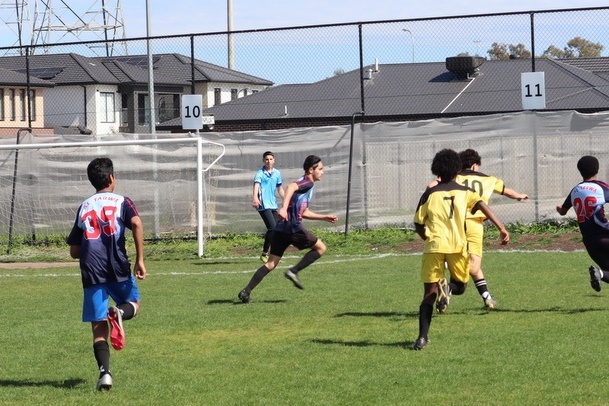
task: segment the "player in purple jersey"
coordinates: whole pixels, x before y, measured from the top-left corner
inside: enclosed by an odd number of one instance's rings
[[[572,206],[574,209],[584,245],[590,257],[599,267],[593,265],[589,267],[590,281],[591,287],[598,293],[601,289],[601,281],[609,284],[609,223],[605,217],[604,206],[609,200],[609,185],[597,179],[599,168],[599,161],[594,156],[584,156],[577,162],[577,167],[584,180],[575,186],[562,204],[555,208],[560,215],[565,215]]]
[[[84,295],[82,321],[91,323],[93,336],[93,349],[100,373],[97,390],[110,390],[113,384],[110,369],[110,353],[108,343],[109,333],[112,346],[118,351],[126,345],[122,321],[132,319],[138,312],[140,295],[134,275],[139,279],[145,279],[146,275],[143,247],[143,223],[132,201],[128,198],[115,193],[115,180],[112,161],[108,158],[95,158],[87,166],[87,176],[97,192],[82,202],[78,210],[74,225],[67,239],[72,257],[79,258]],[[131,229],[135,245],[136,254],[133,275],[125,247],[125,229]],[[117,306],[109,306],[109,296],[113,299]]]
[[[310,249],[296,265],[285,271],[284,276],[292,282],[298,289],[304,289],[298,278],[298,272],[310,265],[322,256],[327,248],[323,242],[302,226],[302,219],[322,220],[332,223],[336,223],[338,219],[336,215],[327,215],[314,213],[308,208],[313,194],[314,182],[321,180],[324,167],[319,156],[311,155],[304,160],[303,168],[305,172],[303,176],[289,185],[286,189],[281,208],[278,212],[279,220],[274,230],[271,244],[269,260],[255,272],[247,286],[239,292],[238,299],[247,304],[250,300],[250,293],[262,280],[262,279],[278,265],[286,249],[292,245],[300,250]]]

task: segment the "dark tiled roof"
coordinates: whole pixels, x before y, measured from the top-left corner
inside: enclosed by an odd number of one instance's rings
[[[27,82],[27,76],[23,73],[6,69],[0,68],[0,86],[24,86]],[[46,80],[35,77],[30,76],[30,82],[31,86],[40,87],[51,87],[55,85],[53,83]]]
[[[445,62],[397,64],[380,64],[378,72],[373,72],[371,79],[364,80],[365,108],[366,116],[404,116],[452,114],[456,115],[492,113],[522,110],[521,93],[521,73],[531,71],[531,59],[513,59],[515,60],[485,61],[479,68],[479,74],[468,81],[461,79],[447,70]],[[286,85],[271,87],[261,92],[207,109],[205,114],[214,114],[216,121],[261,120],[279,118],[293,119],[350,117],[353,113],[361,111],[359,69],[310,84]],[[536,71],[545,72],[546,100],[546,109],[609,109],[609,58],[589,58],[581,61],[541,59],[536,60]]]
[[[31,76],[45,79],[57,85],[86,84],[122,84],[126,83],[139,84],[146,84],[148,80],[148,55],[101,57],[87,57],[71,53],[66,54],[54,54],[32,55],[29,61]],[[155,54],[153,58],[154,76],[154,81],[159,84],[185,86],[191,84],[191,75],[190,58],[177,54]],[[253,84],[265,86],[274,84],[267,80],[204,62],[195,60],[195,81],[203,82],[208,81]],[[25,72],[25,56],[0,57],[0,68],[14,71]]]

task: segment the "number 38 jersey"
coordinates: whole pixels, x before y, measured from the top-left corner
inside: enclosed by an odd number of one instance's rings
[[[609,224],[605,216],[604,204],[609,202],[609,185],[604,182],[596,180],[586,181],[580,183],[573,188],[563,203],[563,208],[568,209],[573,207],[576,214],[579,227],[583,237],[605,234],[609,231]]]
[[[80,246],[80,265],[83,287],[106,282],[121,282],[129,279],[131,272],[125,246],[125,228],[131,228],[131,219],[139,215],[133,203],[129,198],[110,192],[96,193],[84,201],[79,208],[74,225],[67,240],[68,245]]]

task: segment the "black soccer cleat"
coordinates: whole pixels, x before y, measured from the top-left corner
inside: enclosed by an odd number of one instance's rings
[[[238,293],[238,298],[242,303],[249,303],[250,301],[250,296],[248,292],[244,289]]]
[[[438,283],[439,292],[438,293],[436,303],[436,311],[441,314],[446,312],[449,304],[451,294],[449,285],[446,279],[442,278]]]
[[[285,271],[284,276],[293,283],[295,287],[302,290],[304,287],[299,280],[297,274],[288,269],[288,270]]]
[[[419,337],[414,343],[412,347],[412,350],[417,350],[415,351],[423,350],[427,345],[429,341],[428,339],[423,337]]]
[[[590,281],[591,286],[596,292],[600,292],[601,290],[601,270],[593,265],[589,267]]]

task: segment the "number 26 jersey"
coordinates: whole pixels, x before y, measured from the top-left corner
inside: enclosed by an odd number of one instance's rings
[[[604,208],[604,204],[609,201],[609,185],[604,182],[596,180],[584,181],[575,186],[568,195],[563,204],[563,208],[568,209],[573,207],[576,215],[579,227],[583,237],[593,236],[609,232],[609,224],[606,218]]]

